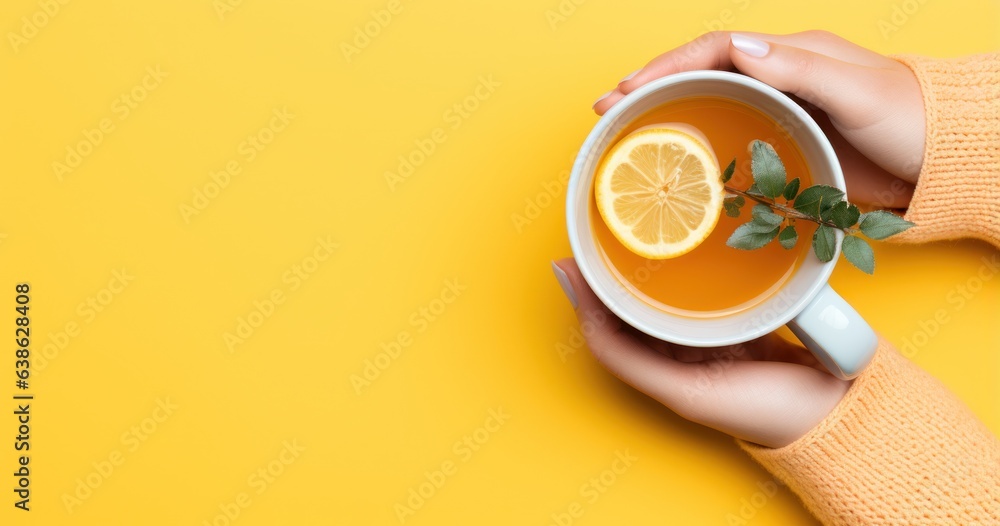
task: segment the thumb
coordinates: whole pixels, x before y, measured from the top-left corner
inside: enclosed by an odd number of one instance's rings
[[[733,63],[740,71],[770,85],[778,90],[791,93],[827,112],[835,122],[849,121],[871,100],[872,82],[877,79],[873,68],[850,63],[822,54],[791,46],[768,42],[744,35],[733,33],[731,37],[730,56]]]

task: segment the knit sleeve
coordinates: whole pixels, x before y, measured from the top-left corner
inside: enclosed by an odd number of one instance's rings
[[[993,53],[955,59],[938,59],[906,55],[891,57],[910,68],[918,79],[923,97],[926,122],[925,148],[921,171],[911,203],[905,217],[918,226],[891,238],[895,241],[911,243],[968,237],[981,239],[1000,247],[1000,54]]]
[[[945,386],[898,353],[889,342],[882,341],[872,364],[854,382],[840,404],[823,422],[804,436],[786,447],[771,449],[738,440],[744,450],[783,481],[802,498],[807,508],[826,525],[914,524],[1000,524],[1000,442]]]

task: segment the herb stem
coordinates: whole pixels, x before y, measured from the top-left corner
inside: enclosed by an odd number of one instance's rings
[[[765,205],[776,211],[781,212],[786,218],[807,220],[833,228],[846,231],[844,233],[852,233],[852,230],[840,228],[833,222],[815,218],[799,211],[776,202],[763,196],[751,194],[745,191],[739,190],[726,185],[724,187],[725,191],[731,193],[739,195]]]

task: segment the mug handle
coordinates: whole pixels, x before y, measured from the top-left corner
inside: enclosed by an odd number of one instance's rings
[[[872,359],[878,346],[877,336],[873,330],[857,312],[827,284],[820,291],[811,302],[792,320],[788,323],[788,327],[834,376],[846,380],[856,377]]]

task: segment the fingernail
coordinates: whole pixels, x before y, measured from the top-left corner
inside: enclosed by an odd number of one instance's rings
[[[731,41],[734,47],[745,54],[758,58],[763,57],[769,52],[769,46],[766,42],[739,34],[731,34]]]
[[[552,268],[558,282],[575,310],[578,306],[578,301],[574,290],[566,273],[554,262],[551,262]]]
[[[642,70],[642,68],[636,70],[629,74],[620,81],[619,84],[623,83],[629,80],[635,76],[638,72]]]
[[[612,93],[613,93],[613,90],[607,92],[602,95],[592,104],[592,108],[596,106],[599,103],[606,98]]]

